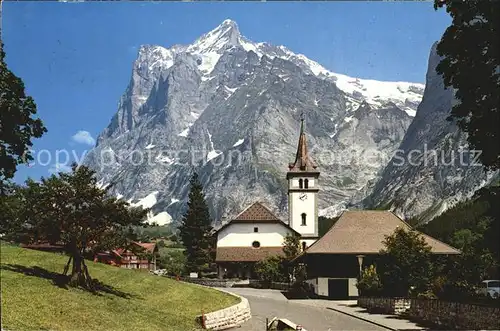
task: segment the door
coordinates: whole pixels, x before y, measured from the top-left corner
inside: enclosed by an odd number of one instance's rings
[[[348,279],[328,279],[328,295],[329,299],[333,299],[337,300],[344,299],[348,299],[349,297],[348,286]]]

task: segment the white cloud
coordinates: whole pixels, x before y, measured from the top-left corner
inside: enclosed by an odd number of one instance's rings
[[[72,136],[72,140],[75,142],[83,144],[92,145],[92,146],[95,145],[95,140],[89,132],[81,130]]]
[[[52,174],[56,174],[60,172],[69,172],[72,170],[70,165],[68,165],[60,163],[55,163],[57,164],[53,164],[48,170],[49,173]]]

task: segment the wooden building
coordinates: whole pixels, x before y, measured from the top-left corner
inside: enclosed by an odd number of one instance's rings
[[[134,242],[134,245],[138,245],[137,249],[129,250],[121,248],[99,253],[94,257],[94,261],[130,269],[137,269],[156,270],[156,258],[158,254],[158,248],[156,243],[146,243]],[[150,255],[149,259],[143,256],[146,255]]]
[[[384,248],[383,241],[399,227],[406,229],[411,229],[409,225],[390,211],[361,210],[359,211],[345,211],[328,232],[298,257],[296,261],[306,264],[308,283],[312,285],[316,294],[322,297],[328,297],[334,299],[344,299],[358,297],[356,282],[362,268],[373,263],[374,259],[380,255],[380,251]],[[421,234],[431,247],[434,254],[448,255],[459,254],[458,250],[440,241],[425,234]]]

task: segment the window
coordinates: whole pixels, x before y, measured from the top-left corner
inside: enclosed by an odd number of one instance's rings
[[[303,213],[301,215],[302,220],[302,224],[300,225],[305,226],[306,224],[306,215],[307,214]]]
[[[306,242],[302,242],[302,251],[305,251],[307,247],[307,246]]]
[[[306,188],[307,190],[308,186],[308,179],[305,179],[304,182],[304,188]]]
[[[301,188],[302,190],[303,186],[303,179],[299,179],[299,188]]]
[[[258,227],[254,227],[254,232],[257,233],[258,231]]]
[[[255,240],[252,244],[252,247],[255,248],[259,248],[260,246],[260,242],[256,241]]]
[[[488,283],[488,287],[491,288],[495,288],[500,287],[500,281],[491,281]]]

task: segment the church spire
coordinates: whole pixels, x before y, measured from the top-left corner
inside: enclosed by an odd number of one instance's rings
[[[308,152],[305,132],[304,127],[304,123],[305,121],[303,112],[301,115],[301,121],[299,141],[297,150],[296,155],[295,162],[290,164],[289,163],[289,167],[290,171],[304,171],[306,172],[315,171],[317,166],[309,155]]]

